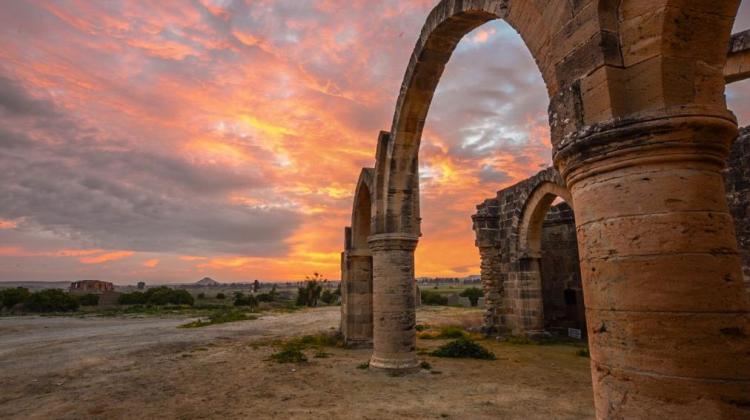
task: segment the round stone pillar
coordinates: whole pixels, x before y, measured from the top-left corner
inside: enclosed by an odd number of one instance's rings
[[[732,115],[701,115],[694,113],[652,115],[596,127],[564,140],[555,150],[555,162],[571,191],[575,208],[597,418],[746,418],[750,413],[750,323],[748,295],[744,292],[732,219],[728,211],[721,171],[737,127]]]
[[[416,320],[414,290],[414,252],[419,238],[412,235],[396,234],[378,234],[369,237],[369,245],[373,259],[373,353],[370,363],[370,367],[395,371],[410,371],[417,370],[419,366],[416,356]]]

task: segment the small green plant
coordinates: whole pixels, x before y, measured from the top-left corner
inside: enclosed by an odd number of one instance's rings
[[[430,326],[427,324],[417,324],[415,328],[417,332],[421,332],[430,329]]]
[[[577,355],[580,357],[590,358],[590,353],[588,347],[584,348],[577,351]]]
[[[300,363],[307,362],[307,358],[300,348],[295,346],[291,346],[284,344],[280,351],[271,355],[271,359],[279,363]]]
[[[431,353],[431,355],[439,357],[458,358],[471,358],[487,360],[495,360],[495,355],[494,354],[482,346],[470,339],[465,337],[449,342]]]
[[[358,368],[356,369],[365,370],[369,369],[369,362],[365,362],[360,364],[356,367]]]
[[[426,361],[422,361],[420,364],[420,367],[423,369],[427,370],[431,370],[432,368],[431,364]]]

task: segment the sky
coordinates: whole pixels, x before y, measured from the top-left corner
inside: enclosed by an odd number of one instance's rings
[[[45,1],[5,1],[0,24],[0,281],[69,281],[91,277],[121,284],[193,282],[207,275],[221,282],[264,280],[299,280],[314,272],[338,280],[344,228],[350,221],[353,191],[361,168],[373,166],[378,131],[389,129],[403,75],[419,31],[435,0],[325,0]],[[438,87],[423,135],[420,157],[423,235],[416,253],[416,276],[460,277],[480,273],[470,217],[479,202],[551,164],[546,92],[538,70],[519,36],[503,21],[494,21],[482,26],[462,39]],[[750,122],[750,81],[728,87],[727,99],[743,125]],[[750,10],[743,5],[736,29],[750,28]]]

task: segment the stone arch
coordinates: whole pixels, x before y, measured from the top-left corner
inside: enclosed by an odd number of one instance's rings
[[[561,183],[545,181],[538,185],[531,194],[524,205],[520,222],[518,234],[519,241],[518,248],[522,257],[529,257],[538,258],[541,252],[541,247],[542,225],[545,217],[556,198],[560,198],[564,200],[572,206],[572,196],[565,186]]]
[[[364,251],[369,249],[368,242],[368,237],[370,236],[372,220],[372,209],[374,202],[374,190],[373,180],[374,168],[364,168],[361,173],[355,190],[354,203],[351,220],[351,248]]]
[[[430,13],[415,47],[405,74],[393,119],[387,157],[382,173],[385,189],[383,206],[378,213],[377,232],[388,233],[395,232],[419,236],[419,197],[418,152],[423,128],[435,90],[454,49],[466,33],[491,20],[503,18],[522,34],[535,57],[541,58],[549,43],[549,29],[544,23],[543,16],[532,1],[469,1],[443,0]],[[549,70],[542,74],[548,86],[554,78]]]
[[[372,297],[373,283],[373,258],[368,243],[371,229],[372,211],[374,200],[373,176],[374,168],[364,168],[360,174],[355,191],[351,221],[351,226],[345,230],[345,250],[342,254],[341,291],[342,302],[341,309],[341,332],[346,343],[351,346],[369,346],[372,340],[373,328],[373,306]]]

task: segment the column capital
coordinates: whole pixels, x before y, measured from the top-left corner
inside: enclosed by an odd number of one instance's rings
[[[368,239],[369,246],[372,251],[393,250],[409,250],[413,251],[416,248],[419,238],[418,236],[412,234],[396,233],[385,233],[372,235]]]
[[[554,147],[553,154],[555,164],[570,189],[577,182],[590,176],[633,166],[671,162],[694,161],[720,168],[724,166],[733,140],[738,132],[736,118],[727,110],[721,112],[703,107],[677,107],[655,111],[640,113],[624,118],[620,118],[586,127],[565,137]]]

